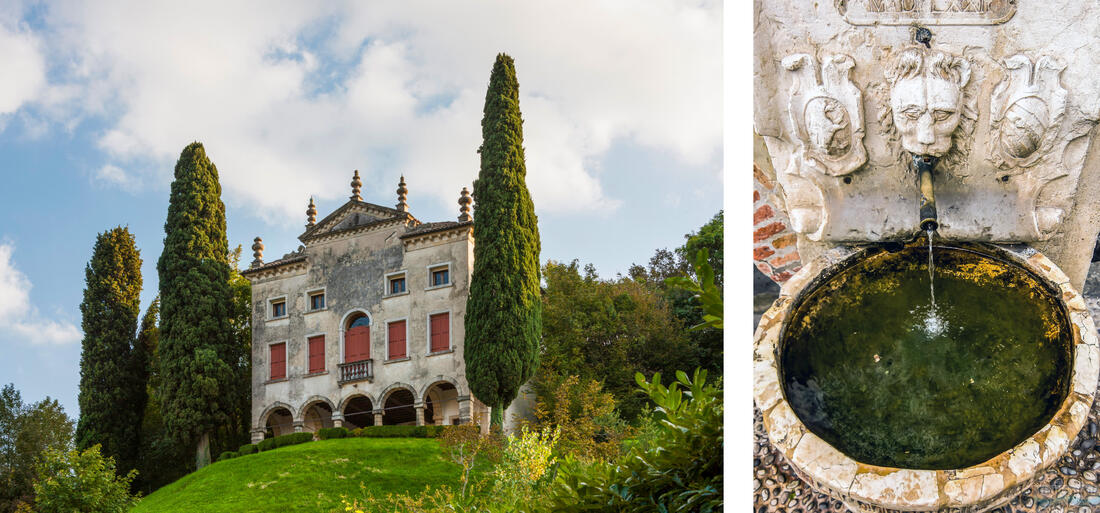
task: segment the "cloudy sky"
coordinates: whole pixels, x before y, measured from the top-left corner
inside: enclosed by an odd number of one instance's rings
[[[200,140],[220,172],[231,248],[262,235],[269,260],[297,248],[311,194],[322,217],[346,201],[353,169],[361,171],[365,200],[392,206],[399,175],[407,177],[411,212],[424,222],[455,219],[459,191],[477,176],[481,113],[489,72],[498,51],[514,56],[520,85],[529,185],[540,221],[543,260],[592,262],[604,277],[625,271],[632,262],[645,263],[656,248],[674,247],[722,208],[722,15],[719,1],[417,2],[281,2],[89,2],[0,0],[0,305],[0,385],[13,381],[27,401],[53,396],[75,417],[81,335],[79,309],[86,266],[96,234],[119,224],[131,228],[144,260],[143,309],[157,292],[156,273],[173,165],[184,145]]]

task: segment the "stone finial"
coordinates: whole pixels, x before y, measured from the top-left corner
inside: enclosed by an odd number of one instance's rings
[[[470,214],[470,204],[472,203],[472,199],[467,188],[463,186],[458,203],[460,206],[460,214],[457,219],[461,222],[471,221],[472,217]]]
[[[316,224],[316,220],[317,210],[312,197],[310,197],[309,205],[306,212],[307,216],[307,227],[312,227]]]
[[[353,179],[351,183],[352,191],[352,196],[350,196],[350,199],[358,201],[363,201],[360,193],[362,182],[360,178],[358,170],[355,169]]]
[[[264,245],[260,237],[256,237],[254,240],[254,244],[250,247],[253,251],[254,260],[251,262],[251,267],[257,267],[263,265],[263,255]]]
[[[398,202],[396,206],[396,210],[403,212],[408,212],[407,197],[408,190],[405,183],[403,174],[400,179],[399,186],[396,191],[398,195]]]

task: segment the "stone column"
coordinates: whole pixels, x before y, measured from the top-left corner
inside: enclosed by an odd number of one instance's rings
[[[258,428],[251,431],[251,442],[254,444],[261,442],[264,438],[265,434],[265,430]]]
[[[379,426],[383,425],[383,414],[384,410],[380,409],[375,409],[377,410],[373,410],[374,414],[374,425]]]
[[[338,412],[332,414],[332,418],[333,426],[337,428],[343,427],[343,414]]]
[[[425,403],[415,403],[414,407],[416,411],[416,426],[423,426],[425,423]]]
[[[471,398],[468,394],[464,396],[458,396],[456,399],[458,404],[459,418],[459,424],[463,424],[463,425],[471,423]]]
[[[293,429],[295,433],[303,432],[304,428],[304,422],[299,420],[300,421],[294,421],[292,425],[293,425]]]

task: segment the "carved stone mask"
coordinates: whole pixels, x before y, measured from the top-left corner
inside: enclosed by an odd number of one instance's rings
[[[969,79],[969,64],[963,59],[947,55],[941,52],[910,49],[899,55],[888,77],[891,81],[890,103],[894,123],[900,136],[902,147],[913,154],[942,157],[952,148],[953,134],[959,125],[963,87]]]

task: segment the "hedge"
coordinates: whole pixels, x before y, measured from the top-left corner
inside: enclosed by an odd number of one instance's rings
[[[353,432],[354,436],[373,438],[438,438],[446,426],[425,425],[427,426],[370,426],[363,428],[357,429]]]
[[[332,428],[322,428],[317,433],[319,439],[321,440],[341,438],[345,438],[349,436],[349,430],[342,427],[336,427]]]
[[[218,457],[216,461],[222,461],[238,457],[238,453],[231,451],[223,451]]]
[[[247,444],[241,446],[237,451],[239,456],[249,455],[258,452],[258,448],[256,444]]]

